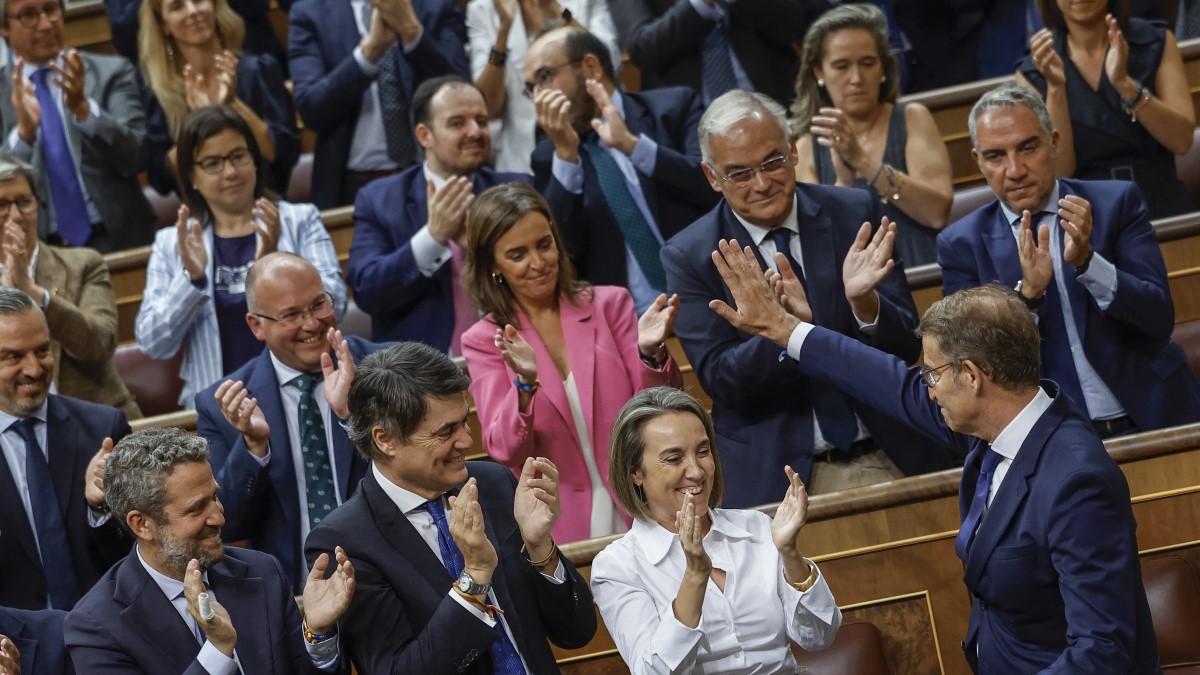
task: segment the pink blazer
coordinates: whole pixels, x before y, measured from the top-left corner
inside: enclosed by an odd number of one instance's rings
[[[559,491],[562,514],[552,533],[560,544],[589,537],[591,502],[591,484],[563,384],[548,351],[524,314],[518,311],[522,335],[535,351],[541,385],[526,412],[519,412],[513,371],[507,367],[494,344],[496,325],[490,315],[472,326],[462,337],[462,346],[472,380],[471,391],[483,431],[483,446],[490,455],[518,475],[527,457],[544,456],[554,462],[560,473]],[[608,474],[610,428],[622,407],[635,392],[656,385],[682,386],[682,376],[676,363],[670,358],[660,372],[645,365],[639,357],[637,342],[637,317],[630,294],[622,287],[596,286],[592,302],[582,299],[578,307],[565,301],[559,307],[570,367],[574,376],[599,473],[611,496],[613,491]]]

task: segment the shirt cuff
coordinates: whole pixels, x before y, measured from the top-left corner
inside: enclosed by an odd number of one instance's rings
[[[580,162],[571,163],[561,159],[556,153],[552,160],[552,175],[570,194],[580,195],[583,191],[584,173]]]
[[[247,447],[247,453],[258,463],[260,467],[266,467],[270,460],[271,456],[271,452],[269,444],[265,456],[260,457],[251,452]]]
[[[808,335],[815,326],[813,324],[801,321],[794,330],[788,341],[787,350],[787,355],[797,361],[803,344]]]
[[[211,675],[233,675],[237,670],[238,666],[234,659],[226,656],[209,641],[206,641],[196,658],[197,661],[205,671]]]
[[[18,128],[15,125],[9,135],[8,141],[9,147],[12,151],[14,155],[23,160],[28,162],[32,155],[32,146],[27,143],[20,137]]]
[[[660,625],[654,641],[654,651],[671,672],[675,672],[679,667],[696,649],[697,643],[704,638],[704,633],[698,628],[690,628],[681,623],[674,615],[672,607],[668,604],[665,608],[665,612],[660,616]]]
[[[658,146],[656,142],[645,134],[641,133],[638,138],[639,139],[630,156],[630,159],[636,169],[645,176],[652,176],[656,167],[656,162]]]
[[[314,666],[319,669],[324,671],[331,672],[337,664],[339,655],[340,655],[338,638],[336,635],[328,639],[313,644],[305,640],[305,647]]]
[[[448,593],[451,598],[478,618],[490,627],[495,627],[497,622],[483,611],[468,601],[452,588]]]
[[[689,3],[692,7],[701,17],[714,22],[719,20],[724,17],[724,12],[719,3],[715,2],[710,6],[703,0],[689,0]]]
[[[96,517],[95,513],[89,505],[88,512],[88,520],[90,528],[97,528],[102,526],[107,523],[111,516],[111,513],[105,513],[98,517]]]
[[[552,575],[548,575],[542,572],[542,576],[554,584],[561,584],[565,582],[565,569],[561,559],[561,554],[560,552],[558,563]]]
[[[352,53],[355,60],[358,64],[363,74],[373,79],[379,76],[380,68],[378,65],[367,60],[360,45],[355,47]]]
[[[404,54],[410,54],[420,43],[424,33],[423,25],[416,38],[410,43],[402,43],[402,50]]]
[[[1095,299],[1100,309],[1105,312],[1114,300],[1118,282],[1117,271],[1114,265],[1094,251],[1086,272],[1077,276],[1077,280],[1082,284]]]
[[[81,122],[75,121],[76,126],[84,136],[91,137],[95,134],[100,109],[98,104],[89,97],[88,102],[89,111],[87,117]],[[70,117],[74,121],[74,115]]]
[[[438,243],[429,230],[428,225],[424,225],[416,232],[410,240],[410,247],[418,268],[422,275],[428,278],[433,276],[433,274],[452,258],[452,251],[448,246]]]

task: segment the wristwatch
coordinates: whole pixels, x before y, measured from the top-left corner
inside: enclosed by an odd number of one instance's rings
[[[1018,281],[1014,289],[1020,298],[1025,304],[1030,311],[1036,313],[1039,309],[1045,297],[1045,290],[1038,298],[1029,298],[1020,293],[1023,286],[1023,279]]]
[[[465,569],[458,578],[455,584],[458,590],[468,595],[485,595],[491,590],[491,584],[477,584]]]

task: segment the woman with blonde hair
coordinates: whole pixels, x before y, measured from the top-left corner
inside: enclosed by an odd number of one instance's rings
[[[285,193],[292,168],[298,159],[300,147],[292,100],[284,85],[284,74],[276,58],[268,54],[238,54],[245,34],[244,22],[224,0],[143,0],[139,12],[139,46],[141,70],[153,96],[147,97],[147,144],[150,154],[149,181],[163,195],[176,188],[174,143],[183,119],[189,112],[210,104],[228,104],[246,121],[268,166],[267,185],[276,192]]]

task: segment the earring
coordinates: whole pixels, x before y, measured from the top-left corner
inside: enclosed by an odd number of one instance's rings
[[[497,285],[503,285],[505,281],[504,277],[495,272],[491,272],[491,277],[492,281]]]
[[[883,75],[881,79],[881,83],[885,83],[887,80],[887,76],[885,75]]]
[[[167,36],[165,43],[166,52],[169,60],[174,60],[175,53],[172,44],[172,38],[169,36]]]
[[[646,502],[646,498],[644,492],[643,486],[638,484],[634,484],[633,487],[635,493],[639,500],[644,503]]]
[[[819,78],[818,77],[817,82],[818,87],[824,88],[825,87],[825,83],[823,79]]]

